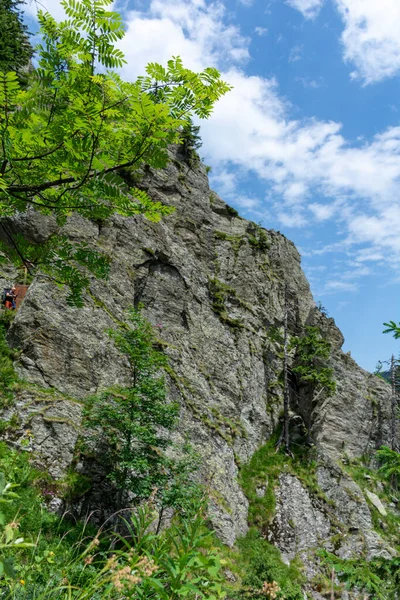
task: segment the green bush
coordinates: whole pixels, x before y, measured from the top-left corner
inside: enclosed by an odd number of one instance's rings
[[[170,528],[158,535],[153,527],[157,517],[152,499],[133,511],[131,518],[125,521],[124,535],[97,531],[85,524],[74,524],[47,511],[44,504],[44,497],[51,497],[54,489],[49,478],[31,467],[28,453],[19,453],[0,443],[0,471],[5,473],[4,480],[10,483],[17,493],[8,494],[2,504],[3,519],[0,523],[0,536],[8,536],[6,562],[6,571],[0,578],[0,600],[108,600],[127,598],[161,600],[207,598],[221,600],[225,595],[219,554],[215,547],[213,535],[206,527],[205,506],[201,501],[193,501],[191,510],[176,518]],[[16,534],[27,539],[22,542],[15,538]]]
[[[360,559],[348,560],[342,559],[322,549],[319,553],[322,559],[322,562],[335,570],[339,579],[345,583],[347,588],[367,593],[369,598],[380,600],[394,600],[398,597],[396,594],[400,588],[400,558],[396,557],[390,560],[380,557],[374,559],[370,561]]]
[[[11,392],[13,384],[18,380],[13,366],[13,352],[8,345],[6,338],[6,333],[7,325],[10,320],[7,315],[13,314],[10,311],[1,311],[0,314],[1,319],[0,320],[0,405],[5,405],[11,400]]]
[[[254,224],[254,230],[248,236],[248,240],[250,245],[254,248],[262,252],[266,252],[270,246],[270,242],[267,234],[265,230],[259,225]]]
[[[245,538],[239,541],[239,547],[241,551],[241,558],[245,564],[246,574],[242,581],[242,589],[239,594],[243,597],[249,597],[258,600],[265,599],[265,594],[262,590],[265,583],[269,584],[276,583],[280,587],[276,598],[283,598],[286,600],[303,600],[304,597],[301,585],[305,581],[303,575],[294,562],[289,566],[282,561],[279,550],[261,537],[258,531],[253,527],[248,533]]]
[[[377,452],[377,456],[381,464],[378,471],[386,480],[390,482],[393,488],[398,489],[400,482],[400,453],[393,450],[386,446],[382,446]]]

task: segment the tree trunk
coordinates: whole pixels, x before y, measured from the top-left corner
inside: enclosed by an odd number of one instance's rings
[[[284,438],[283,436],[285,448],[288,453],[290,452],[290,447],[289,424],[290,418],[289,414],[290,404],[290,397],[288,377],[288,300],[287,285],[285,291],[284,318],[284,346],[283,350],[284,354],[283,360],[284,406]]]
[[[335,600],[335,592],[334,588],[335,578],[335,571],[333,567],[332,566],[331,577],[331,593],[330,598],[331,600]]]
[[[160,531],[162,522],[162,520],[164,512],[164,506],[162,505],[159,512],[158,522],[157,524],[156,535],[158,535]]]
[[[391,378],[391,450],[398,451],[399,446],[397,436],[397,410],[398,408],[396,382],[396,363],[394,355],[392,355],[391,360],[391,366],[390,370]]]

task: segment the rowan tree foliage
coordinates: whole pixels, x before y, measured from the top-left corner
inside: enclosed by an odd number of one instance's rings
[[[167,434],[175,425],[179,410],[178,405],[166,402],[166,390],[162,370],[166,363],[166,356],[154,346],[155,340],[151,325],[137,310],[131,309],[128,322],[129,326],[110,333],[119,349],[128,359],[130,367],[130,382],[125,387],[115,387],[89,399],[86,407],[85,425],[89,430],[89,438],[96,444],[100,444],[104,450],[102,454],[110,478],[119,490],[119,504],[121,505],[126,492],[131,491],[138,501],[151,495],[154,489],[159,490],[158,496],[163,504],[176,505],[184,501],[179,494],[175,480],[179,480],[180,473],[188,475],[188,458],[180,462],[173,461],[165,455],[165,450],[172,444]]]
[[[20,75],[22,70],[28,66],[33,54],[33,49],[29,41],[27,27],[24,25],[19,7],[25,3],[19,0],[0,0],[0,72],[16,71]]]
[[[0,71],[0,211],[7,249],[13,249],[13,257],[31,271],[37,269],[61,283],[67,283],[72,289],[71,302],[79,303],[81,289],[88,283],[87,270],[104,277],[107,270],[107,258],[100,259],[83,246],[68,247],[67,240],[56,235],[48,241],[49,247],[38,252],[32,245],[15,239],[7,219],[30,208],[43,214],[56,216],[60,228],[73,211],[91,219],[105,219],[114,213],[128,216],[140,213],[155,221],[172,210],[153,200],[142,190],[129,186],[119,175],[125,169],[139,170],[144,164],[154,168],[163,168],[168,160],[168,148],[171,144],[183,142],[180,134],[194,116],[208,118],[215,102],[230,89],[216,69],[208,68],[198,74],[184,68],[180,57],[171,58],[166,67],[151,62],[146,68],[146,74],[132,83],[124,81],[116,71],[125,63],[123,53],[114,45],[125,35],[121,15],[107,9],[111,0],[62,0],[67,19],[59,23],[49,13],[39,12],[42,42],[37,48],[38,64],[26,89],[21,89],[16,72]]]

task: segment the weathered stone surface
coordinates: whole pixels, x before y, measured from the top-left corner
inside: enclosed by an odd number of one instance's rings
[[[350,456],[360,456],[389,440],[390,393],[386,384],[359,368],[353,360],[340,351],[343,339],[332,319],[327,319],[315,307],[307,281],[301,269],[300,257],[294,245],[277,231],[264,231],[235,215],[210,188],[204,166],[193,168],[177,160],[176,151],[166,171],[146,172],[142,184],[153,198],[177,207],[175,213],[154,224],[141,217],[123,218],[117,216],[100,225],[72,216],[64,229],[74,240],[82,240],[106,250],[112,258],[111,279],[106,283],[93,281],[83,310],[67,306],[64,292],[40,276],[33,282],[9,333],[9,341],[19,352],[18,373],[30,382],[80,398],[126,379],[128,366],[111,341],[106,331],[125,318],[125,309],[143,302],[145,314],[158,329],[160,342],[170,360],[169,396],[182,404],[180,436],[188,436],[202,457],[202,479],[214,490],[212,511],[214,526],[223,540],[230,544],[247,530],[247,501],[237,481],[238,461],[245,461],[267,440],[278,424],[283,399],[275,384],[281,367],[278,357],[271,355],[267,329],[283,323],[285,285],[290,294],[290,333],[299,335],[307,324],[320,325],[333,345],[332,364],[338,384],[337,393],[330,399],[321,394],[315,402],[307,389],[300,390],[300,400],[292,406],[309,425],[320,456],[336,460],[344,451]],[[278,540],[286,554],[318,544],[330,522],[295,478],[284,475],[279,493],[281,507],[277,522]],[[66,401],[51,414],[74,423],[73,427],[53,420],[51,443],[43,442],[50,425],[42,417],[33,419],[37,447],[42,446],[43,456],[58,477],[71,459],[75,428],[80,422],[80,405]],[[12,227],[39,242],[55,229],[54,221],[31,214],[17,218]],[[321,475],[321,482],[344,511],[349,510],[349,496],[342,490],[337,498],[328,476]],[[371,531],[365,500],[357,519],[359,530]],[[305,539],[285,527],[293,510],[299,531],[308,530]],[[298,493],[299,505],[290,489],[292,485]]]
[[[279,486],[276,493],[277,504],[275,517],[271,527],[271,540],[281,549],[283,559],[289,563],[297,555],[305,551],[324,547],[331,531],[331,524],[328,517],[324,512],[321,505],[302,485],[296,477],[288,474],[282,474],[279,479]]]
[[[370,511],[360,487],[338,467],[331,463],[329,465],[321,466],[317,472],[318,483],[321,489],[334,506],[333,516],[342,533],[342,538],[337,553],[343,558],[349,558],[356,555],[361,551],[369,559],[378,556],[389,558],[396,553],[379,535],[374,529]]]
[[[31,385],[16,394],[15,402],[11,407],[4,410],[1,418],[14,424],[6,433],[6,439],[17,447],[21,447],[27,451],[34,452],[35,460],[40,468],[44,468],[56,479],[63,476],[73,460],[74,452],[79,432],[79,427],[81,416],[81,405],[73,399],[61,395],[56,392],[43,390]]]
[[[385,517],[387,516],[387,512],[384,506],[378,496],[374,493],[367,490],[366,494],[371,503],[375,506],[381,515]]]

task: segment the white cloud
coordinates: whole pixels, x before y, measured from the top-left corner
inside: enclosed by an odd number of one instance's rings
[[[213,185],[218,187],[219,193],[223,196],[228,196],[230,197],[237,192],[236,191],[238,184],[238,180],[236,175],[233,171],[229,171],[225,169],[222,169],[217,172],[212,171],[211,175],[210,180]]]
[[[367,83],[374,82],[395,74],[400,70],[400,2],[396,0],[336,0],[338,8],[345,24],[345,29],[342,35],[342,39],[344,46],[344,55],[347,60],[353,62],[356,68],[352,76],[361,78]]]
[[[337,279],[331,280],[326,282],[323,292],[321,292],[320,296],[327,295],[332,293],[341,292],[353,292],[357,291],[359,287],[357,283],[351,282],[339,281]]]
[[[289,212],[281,212],[277,213],[277,217],[282,225],[289,228],[297,228],[306,226],[309,222],[305,219],[304,215],[299,212],[293,211],[294,212]]]
[[[304,46],[302,45],[297,45],[293,47],[292,47],[289,54],[289,62],[291,63],[296,62],[302,59],[303,55]]]
[[[202,125],[203,144],[210,162],[226,170],[253,173],[266,184],[277,217],[285,226],[309,226],[313,222],[323,222],[335,218],[343,232],[344,240],[335,246],[335,250],[366,245],[375,251],[384,245],[387,252],[400,259],[400,229],[390,233],[390,219],[400,227],[400,207],[398,216],[392,211],[389,219],[385,216],[388,208],[399,205],[400,161],[400,128],[391,128],[369,141],[352,146],[341,135],[339,123],[315,120],[295,121],[290,116],[290,108],[279,96],[276,82],[254,76],[250,77],[235,68],[225,75],[234,86],[234,90],[219,102],[211,119]],[[308,201],[315,193],[324,198],[323,202]]]
[[[268,33],[268,29],[264,27],[256,26],[258,27],[255,27],[254,31],[257,35],[262,36],[266,35]]]
[[[355,69],[350,75],[354,78],[358,78],[367,84],[379,81],[387,77],[392,77],[400,71],[400,0],[335,0],[336,6],[344,23],[344,30],[341,37],[344,51],[344,59],[354,65]],[[318,13],[325,0],[286,0],[289,5],[298,10],[307,18],[314,18]]]
[[[373,215],[357,215],[349,224],[349,230],[355,240],[364,242],[368,242],[376,249],[384,250],[388,249],[397,251],[400,256],[400,206],[398,202],[392,206],[388,206],[378,213]]]
[[[248,46],[249,40],[241,35],[237,27],[225,23],[226,9],[220,1],[208,3],[204,0],[165,0],[152,0],[146,12],[131,11],[126,14],[126,35],[120,46],[125,53],[128,64],[124,71],[125,76],[132,78],[143,72],[144,66],[149,62],[155,61],[164,63],[173,56],[180,55],[188,68],[199,70],[211,65],[220,65],[245,62],[249,57]]]
[[[400,39],[399,35],[400,23],[400,3],[396,0],[337,0],[337,5],[345,24],[345,29],[342,36],[345,51],[344,54],[345,58],[355,64],[356,69],[352,75],[361,78],[368,84],[396,74],[400,69]]]
[[[318,80],[310,78],[311,77],[303,77],[297,76],[296,78],[295,76],[295,81],[300,83],[302,84],[304,88],[309,88],[316,89],[321,87],[325,84],[323,82],[323,78],[319,77]]]
[[[334,214],[336,209],[334,205],[332,204],[325,205],[316,203],[312,203],[308,207],[314,215],[317,221],[324,221],[330,219]]]
[[[315,119],[294,120],[290,105],[280,96],[276,81],[245,73],[242,69],[249,56],[248,48],[250,40],[242,36],[238,28],[229,23],[229,16],[220,1],[192,0],[152,0],[146,12],[132,11],[126,13],[127,34],[122,45],[128,60],[124,75],[131,80],[144,71],[145,64],[151,61],[164,62],[174,55],[181,55],[186,66],[195,70],[214,65],[223,71],[223,77],[235,87],[217,104],[212,118],[202,124],[203,152],[213,168],[213,180],[225,199],[243,207],[255,214],[264,216],[266,204],[285,226],[308,227],[334,218],[340,226],[341,240],[312,253],[355,248],[354,257],[365,263],[383,253],[390,264],[398,265],[400,256],[400,127],[393,127],[369,140],[352,145],[342,136],[340,123]],[[266,188],[267,201],[255,199],[239,192],[242,175],[253,177]],[[316,193],[321,200],[310,200]]]
[[[325,0],[286,0],[287,4],[298,10],[303,14],[305,18],[310,19],[315,18],[318,14],[324,1]]]

